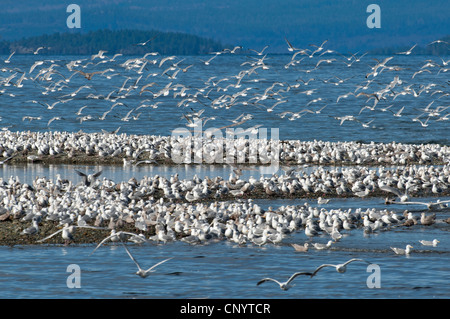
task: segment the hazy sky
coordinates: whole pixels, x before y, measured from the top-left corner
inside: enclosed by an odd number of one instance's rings
[[[319,44],[328,38],[328,45],[335,49],[352,51],[383,47],[403,47],[418,43],[423,45],[431,41],[450,34],[450,1],[446,0],[423,1],[413,0],[345,0],[335,1],[313,0],[221,0],[194,1],[190,0],[115,0],[111,1],[73,0],[69,1],[53,0],[36,1],[32,0],[0,0],[2,7],[0,14],[0,35],[2,39],[14,39],[34,35],[49,34],[57,32],[83,32],[100,29],[154,29],[164,31],[186,32],[219,40],[224,44],[241,45],[250,48],[261,49],[266,45],[270,45],[270,51],[285,52],[287,48],[284,38],[288,38],[294,46],[304,47],[312,43]],[[66,20],[69,15],[66,11],[67,6],[72,3],[78,4],[81,9],[81,28],[74,30],[67,27]],[[369,4],[379,4],[381,28],[368,28],[366,21],[369,15],[366,11]]]

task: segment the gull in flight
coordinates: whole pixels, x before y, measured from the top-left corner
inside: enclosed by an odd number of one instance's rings
[[[312,44],[309,45],[312,46],[313,46],[317,48],[315,51],[313,51],[309,57],[312,58],[314,54],[322,51],[323,49],[324,44],[329,40],[326,40],[319,46]]]
[[[37,61],[35,62],[34,63],[30,68],[29,73],[30,75],[36,67],[40,65],[44,64],[44,61]]]
[[[249,50],[254,52],[258,55],[260,56],[264,54],[263,53],[269,46],[267,45],[260,51],[259,52],[253,49],[249,49]]]
[[[62,118],[57,116],[52,118],[48,121],[47,126],[47,127],[50,126],[51,123],[56,120],[62,120]]]
[[[145,278],[149,276],[151,272],[154,272],[154,270],[152,270],[161,264],[166,262],[169,260],[173,259],[174,257],[169,258],[162,261],[154,265],[148,269],[147,270],[143,270],[137,261],[131,254],[125,244],[124,245],[122,241],[122,244],[124,247],[127,253],[131,259],[136,265],[138,268],[138,272],[137,270],[136,275],[138,275],[143,278]]]
[[[280,289],[286,291],[290,288],[292,287],[291,283],[297,276],[304,275],[312,276],[314,274],[312,274],[308,272],[296,272],[285,282],[280,282],[274,279],[270,278],[264,278],[260,280],[257,284],[258,285],[268,281],[272,281],[276,283],[280,286]]]
[[[8,161],[14,157],[14,155],[13,155],[11,156],[10,156],[5,159],[1,161],[0,160],[0,165],[2,165],[6,163]]]
[[[89,186],[94,182],[97,177],[101,175],[102,171],[102,170],[93,174],[90,174],[88,175],[84,173],[77,170],[74,170],[78,173],[77,174],[83,177],[83,181],[85,186]]]
[[[390,192],[398,196],[401,202],[407,202],[409,199],[408,191],[414,187],[412,186],[407,189],[406,189],[405,193],[400,192],[398,189],[385,185],[383,185],[379,187],[381,188],[380,189],[384,191]]]
[[[267,112],[272,112],[275,107],[276,106],[283,103],[287,102],[287,100],[283,100],[276,102],[272,107],[268,108],[267,107]]]
[[[15,53],[17,51],[13,51],[10,55],[5,61],[4,59],[4,63],[10,63],[11,56],[12,57]]]
[[[404,52],[400,52],[396,54],[401,54],[410,55],[412,51],[416,46],[418,44],[416,44],[408,50]]]
[[[157,36],[155,36],[153,37],[148,40],[144,42],[138,43],[136,45],[144,46],[148,44],[147,43],[155,39]]]
[[[345,273],[347,268],[347,265],[352,262],[359,261],[364,262],[369,264],[371,263],[362,259],[357,258],[353,258],[342,264],[336,264],[338,265],[330,264],[324,264],[320,266],[312,273],[311,277],[315,276],[317,272],[326,267],[335,267],[336,271],[339,273]]]
[[[103,71],[89,72],[91,73],[81,71],[79,70],[75,70],[75,72],[77,72],[83,75],[87,80],[91,80],[93,76],[93,75],[103,73],[105,72]]]
[[[108,240],[112,240],[110,241],[115,242],[121,241],[126,235],[128,235],[132,237],[130,238],[139,239],[141,243],[143,239],[140,235],[134,233],[122,231],[116,232],[116,230],[114,229],[112,229],[111,234],[102,240],[96,247],[92,252],[91,255],[102,245]]]
[[[199,59],[206,65],[210,65],[210,62],[219,55],[217,54],[215,55],[209,59],[205,61],[206,60],[203,60]]]
[[[35,55],[37,55],[38,54],[40,50],[44,49],[46,47],[40,47],[36,49],[33,53]]]
[[[288,51],[292,52],[297,50],[301,50],[299,49],[298,49],[292,46],[292,45],[287,39],[286,37],[285,40],[288,45]]]
[[[75,228],[79,228],[100,229],[106,229],[101,227],[88,226],[84,226],[70,225],[66,223],[63,228],[44,238],[38,241],[38,243],[40,243],[49,239],[62,232],[62,237],[65,241],[66,246],[69,242],[73,240],[73,233],[75,230]]]
[[[94,60],[96,58],[105,59],[104,53],[107,53],[108,51],[101,50],[96,54],[91,56],[91,60]]]
[[[397,202],[394,200],[388,200],[390,199],[386,200],[386,204],[396,204],[415,205],[423,205],[427,206],[428,209],[434,209],[432,208],[442,209],[447,207],[449,207],[445,204],[450,202],[450,200],[444,201],[437,200],[436,202],[425,202],[411,201]]]

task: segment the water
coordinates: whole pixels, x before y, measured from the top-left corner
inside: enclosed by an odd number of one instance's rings
[[[373,100],[351,96],[336,103],[337,98],[364,83],[375,58],[382,60],[384,56],[366,57],[349,68],[343,63],[324,64],[310,74],[303,71],[313,69],[320,58],[305,58],[298,66],[284,67],[290,60],[290,55],[267,56],[268,71],[261,69],[242,80],[242,87],[218,92],[217,88],[236,82],[235,75],[251,66],[242,63],[255,61],[253,57],[220,55],[208,67],[202,64],[199,57],[186,57],[180,66],[194,65],[187,73],[180,72],[175,80],[162,75],[145,77],[153,71],[162,71],[155,65],[148,65],[139,85],[155,81],[155,93],[171,82],[186,85],[192,95],[211,77],[229,79],[213,86],[208,99],[202,97],[186,106],[176,106],[183,99],[170,94],[145,103],[162,102],[157,108],[137,108],[144,99],[151,98],[151,93],[132,90],[126,99],[118,99],[126,105],[115,107],[103,121],[96,120],[114,104],[108,100],[88,98],[89,93],[106,95],[121,86],[128,75],[131,83],[139,77],[135,69],[125,70],[118,65],[130,57],[118,57],[116,62],[101,64],[93,69],[114,68],[120,74],[108,80],[96,74],[90,82],[77,74],[59,91],[41,94],[52,82],[23,80],[24,87],[3,86],[0,107],[1,126],[12,131],[39,131],[54,130],[96,132],[102,129],[112,131],[120,126],[120,133],[170,135],[173,129],[186,126],[182,114],[205,109],[203,116],[216,116],[205,127],[222,127],[241,114],[252,113],[253,119],[241,125],[243,129],[260,123],[265,128],[280,128],[280,139],[343,141],[422,143],[430,142],[450,145],[450,132],[448,121],[436,121],[439,117],[430,117],[427,128],[411,120],[423,113],[423,108],[433,101],[432,108],[448,106],[449,97],[433,90],[439,89],[448,94],[448,75],[444,72],[421,73],[411,78],[429,59],[442,63],[437,57],[413,56],[396,56],[387,64],[402,67],[400,71],[383,71],[371,84],[368,93],[384,88],[398,75],[404,82],[392,90],[398,92],[410,85],[417,93],[428,84],[437,84],[436,88],[425,89],[417,98],[411,94],[380,101],[375,111],[360,111],[364,105],[373,105]],[[225,242],[194,246],[179,242],[162,245],[152,244],[129,247],[144,268],[169,257],[176,257],[161,266],[150,277],[143,279],[135,275],[136,268],[121,246],[106,245],[90,256],[95,245],[0,247],[0,290],[3,298],[272,298],[389,298],[448,298],[450,294],[449,281],[450,241],[448,224],[439,223],[432,226],[401,227],[367,236],[360,230],[349,231],[331,250],[321,251],[310,249],[308,253],[295,253],[289,243],[302,243],[308,240],[302,232],[291,235],[280,245],[267,245],[261,248],[250,245],[241,247]],[[229,176],[230,166],[142,166],[138,167],[28,164],[24,165],[3,165],[0,170],[0,177],[18,176],[22,182],[30,183],[37,175],[55,179],[57,174],[75,180],[79,179],[73,169],[89,171],[103,170],[103,176],[118,181],[158,174],[166,177],[179,172],[180,178],[190,178],[195,174],[201,176]],[[282,291],[273,283],[255,284],[265,276],[285,281],[295,271],[311,271],[323,263],[341,263],[351,258],[363,258],[381,267],[381,288],[368,288],[366,282],[369,275],[366,264],[352,263],[345,274],[339,274],[332,268],[323,269],[313,279],[298,277],[289,291]],[[276,101],[270,99],[247,105],[241,103],[261,94],[276,82],[283,83],[274,87],[275,92],[301,82],[301,87],[280,93],[288,102],[278,105],[272,113],[265,111]],[[386,208],[382,199],[334,199],[324,208]],[[238,103],[230,107],[210,108],[211,101],[225,94],[233,94],[248,87],[248,97],[238,98]],[[71,75],[64,64],[75,59],[91,59],[87,57],[43,57],[61,65],[55,69],[63,75],[53,74],[53,82]],[[67,266],[77,264],[81,270],[81,287],[70,289],[67,285]],[[92,88],[83,90],[72,100],[49,109],[40,103],[51,104],[64,95],[72,92],[83,84],[90,84]],[[40,57],[14,55],[10,67],[26,70]],[[282,111],[318,110],[327,105],[319,114],[307,114],[293,122],[279,116]],[[389,246],[404,247],[409,243],[415,247],[409,257],[394,255]],[[304,203],[305,200],[258,201],[265,207]],[[374,120],[366,129],[358,121],[347,121],[342,124],[333,117],[353,115],[363,123]],[[394,117],[391,112],[378,110],[391,104],[395,112],[405,105],[402,117]],[[440,239],[438,247],[423,247],[418,240]],[[257,166],[255,171],[245,171],[242,178],[259,177],[261,171]],[[77,110],[86,105],[81,115],[91,115],[95,120],[80,121]],[[121,121],[131,109],[134,115],[141,112],[137,120]],[[1,80],[16,72],[6,70],[0,73]],[[438,219],[448,218],[448,211],[438,212]],[[300,92],[310,89],[317,90],[311,97]],[[402,213],[405,207],[392,205],[388,207]],[[22,120],[23,116],[37,116],[40,120]],[[316,237],[313,241],[326,242],[329,237]],[[418,214],[424,207],[407,207]],[[54,115],[64,119],[47,124]],[[315,78],[307,87],[301,81]],[[347,80],[339,85],[333,84],[338,78]],[[448,114],[448,109],[440,112],[440,118]],[[19,72],[12,82],[21,77]],[[31,75],[36,76],[40,66]],[[53,62],[45,61],[47,67]],[[320,96],[323,100],[314,102]]]
[[[136,134],[169,135],[175,128],[187,128],[183,114],[204,109],[203,117],[216,117],[203,125],[204,130],[212,127],[217,128],[233,124],[231,120],[242,114],[252,114],[254,118],[234,128],[248,128],[258,124],[267,129],[278,128],[280,139],[296,139],[307,140],[422,143],[431,142],[449,144],[450,128],[447,121],[438,119],[449,113],[449,109],[443,109],[438,116],[431,116],[426,127],[422,127],[419,122],[411,120],[420,115],[419,119],[424,122],[427,117],[422,110],[432,101],[431,109],[448,106],[448,74],[433,68],[431,73],[425,72],[412,77],[429,59],[441,64],[440,58],[429,56],[396,56],[386,65],[400,67],[399,71],[384,71],[374,78],[365,76],[376,63],[374,59],[383,60],[386,56],[366,56],[348,68],[339,55],[329,55],[303,59],[299,65],[284,68],[291,59],[291,55],[269,55],[264,61],[268,69],[259,69],[242,79],[238,88],[226,87],[237,82],[236,77],[240,72],[249,70],[256,58],[243,55],[220,55],[207,67],[201,62],[202,56],[179,57],[172,62],[184,59],[178,66],[194,65],[185,73],[180,71],[174,80],[160,74],[171,65],[166,61],[161,67],[148,63],[142,74],[137,73],[137,69],[126,70],[120,65],[129,59],[141,57],[119,57],[114,61],[84,68],[80,66],[73,69],[87,71],[114,69],[104,74],[116,74],[109,79],[97,74],[89,81],[79,74],[72,75],[64,65],[75,59],[84,59],[80,65],[88,64],[90,57],[59,56],[40,58],[47,61],[33,71],[30,78],[35,78],[41,68],[56,64],[55,71],[60,72],[52,75],[52,81],[24,80],[21,89],[12,85],[5,88],[0,107],[1,125],[13,131],[18,130],[44,131],[51,130],[97,132],[101,129],[112,131],[120,127],[120,133]],[[380,100],[373,111],[361,108],[374,105],[374,99],[369,100],[364,96],[339,97],[350,92],[357,94],[361,92],[369,94],[385,88],[393,81],[396,75],[403,81],[391,90],[396,93],[409,89],[407,94]],[[181,84],[187,87],[185,96],[174,96],[181,88],[172,91],[166,96],[162,95],[154,98],[151,92],[140,92],[142,86],[152,82],[156,83],[148,89],[155,93],[167,86]],[[34,56],[15,56],[10,66],[27,71],[38,58]],[[119,98],[114,102],[102,99],[114,90],[113,98],[123,85],[127,88],[139,79],[137,89],[131,90],[125,98]],[[306,113],[299,119],[290,121],[288,116],[281,118],[280,114],[285,111],[297,112],[307,109],[317,111],[327,105],[319,114]],[[237,96],[234,104],[227,103],[213,104],[214,100],[242,92],[246,89],[247,96]],[[309,73],[304,71],[313,69],[320,59],[337,59],[332,64],[322,63],[318,69]],[[253,103],[272,85],[268,93],[283,91],[272,97]],[[347,121],[342,124],[333,117],[354,116],[361,122]],[[63,79],[70,78],[70,83],[61,84],[52,91],[44,89]],[[276,98],[288,101],[277,106],[270,113],[265,110],[277,102]],[[125,103],[113,108],[102,121],[97,120],[117,102]],[[140,114],[137,120],[121,121],[132,110],[130,117]],[[0,80],[14,74],[15,70],[0,73]],[[46,104],[69,99],[73,100],[57,104],[50,110]],[[83,85],[89,85],[73,97],[69,95]],[[180,104],[182,100],[195,95],[197,100]],[[22,120],[24,116],[42,117],[40,120]],[[360,88],[368,79],[373,80],[366,90]],[[158,108],[147,107],[137,108],[141,105],[152,105],[159,101]],[[392,116],[404,106],[401,118]],[[80,122],[80,117],[88,115],[93,119]],[[47,126],[49,120],[56,116],[62,117]],[[203,97],[199,92],[202,88],[209,97]],[[372,121],[365,130],[361,123]],[[17,74],[10,82],[16,82],[21,74]],[[308,90],[315,90],[312,95],[303,94]],[[416,98],[413,94],[413,90],[421,93]],[[75,113],[85,105],[80,115]],[[380,109],[394,105],[384,112]],[[302,81],[312,80],[306,86]],[[155,57],[158,62],[164,57]],[[91,94],[100,97],[95,100]]]
[[[203,298],[262,298],[266,299],[287,298],[305,299],[316,298],[381,298],[385,299],[404,298],[449,298],[448,282],[450,248],[449,227],[440,225],[428,227],[417,226],[414,230],[402,228],[366,236],[359,230],[351,231],[330,250],[319,251],[311,249],[306,253],[296,253],[289,243],[302,243],[307,240],[302,233],[293,234],[281,246],[267,245],[261,248],[252,245],[241,247],[225,242],[192,246],[182,242],[178,242],[162,245],[152,244],[128,246],[131,252],[144,268],[171,256],[175,258],[156,268],[155,272],[144,279],[133,274],[137,269],[122,247],[113,245],[103,246],[90,256],[95,245],[77,245],[69,247],[36,246],[14,247],[0,247],[2,259],[2,271],[0,277],[0,286],[4,298]],[[342,263],[351,258],[362,258],[378,265],[381,271],[381,288],[368,288],[367,281],[372,272],[367,272],[367,264],[355,262],[349,265],[346,273],[340,274],[331,268],[324,268],[313,278],[296,277],[294,288],[283,292],[273,283],[255,284],[266,276],[285,281],[293,273],[299,271],[311,271],[323,263]],[[67,272],[67,266],[77,263],[81,272],[81,288],[67,288],[67,280],[71,272]],[[413,244],[414,250],[409,257],[394,255],[389,246],[404,247],[408,243]],[[421,247],[419,240],[437,238],[441,241],[437,247]],[[325,242],[329,238],[317,237],[313,242]]]

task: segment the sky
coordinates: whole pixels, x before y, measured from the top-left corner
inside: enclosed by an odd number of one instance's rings
[[[261,51],[268,44],[267,52],[287,52],[286,37],[295,47],[305,47],[311,44],[319,44],[328,39],[329,46],[342,52],[351,52],[385,47],[406,48],[416,43],[423,45],[450,34],[450,0],[421,1],[415,0],[345,0],[335,1],[313,0],[221,0],[194,1],[190,0],[101,0],[73,0],[69,1],[53,0],[23,0],[19,1],[7,0],[0,0],[2,9],[0,13],[0,39],[12,40],[24,37],[61,32],[84,32],[101,29],[133,29],[183,32],[214,39],[226,45],[239,45]],[[80,6],[81,28],[68,28],[67,19],[70,14],[66,12],[67,6],[73,3]],[[380,28],[370,28],[367,23],[367,18],[373,13],[366,10],[370,4],[378,4]]]

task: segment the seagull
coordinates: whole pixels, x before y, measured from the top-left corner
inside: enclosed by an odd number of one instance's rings
[[[104,53],[107,53],[108,51],[101,50],[96,54],[91,56],[91,60],[94,60],[96,58],[104,59],[105,58]]]
[[[312,44],[309,45],[312,46],[313,46],[317,48],[316,50],[312,52],[312,54],[308,57],[312,58],[314,54],[322,51],[323,49],[324,44],[329,40],[326,40],[319,46]]]
[[[419,241],[422,245],[427,246],[431,246],[436,247],[437,245],[440,241],[436,239],[432,240],[434,241],[429,241],[421,240]]]
[[[169,260],[173,259],[174,257],[169,258],[162,261],[154,265],[148,269],[147,270],[143,270],[140,266],[136,259],[132,256],[125,244],[122,241],[122,244],[124,247],[127,253],[132,260],[136,265],[138,268],[138,272],[137,270],[136,275],[138,275],[143,278],[145,278],[149,276],[151,272],[154,272],[154,270],[152,270],[161,264],[168,261]]]
[[[436,40],[434,41],[430,42],[432,43],[427,44],[427,46],[430,45],[437,43],[444,43],[450,45],[450,43],[442,40]]]
[[[157,36],[155,36],[153,37],[148,40],[147,41],[135,44],[136,45],[144,46],[148,44],[147,43],[155,39]]]
[[[14,155],[13,155],[11,156],[10,156],[5,159],[1,161],[0,160],[0,165],[2,165],[6,163],[8,161],[14,157]]]
[[[347,268],[346,268],[349,263],[357,261],[361,261],[369,264],[371,263],[362,259],[357,258],[353,258],[342,264],[336,264],[338,265],[330,264],[324,264],[320,266],[312,273],[311,277],[315,276],[318,271],[325,267],[335,267],[336,271],[339,273],[345,273]]]
[[[77,72],[83,75],[87,80],[91,80],[93,76],[93,75],[102,73],[105,71],[101,71],[91,72],[90,73],[81,71],[79,70],[75,70],[75,72]]]
[[[414,247],[408,244],[406,247],[406,249],[391,247],[390,248],[396,253],[394,254],[401,255],[409,255],[411,250],[411,248],[413,248]]]
[[[433,215],[426,216],[426,213],[422,212],[420,221],[422,225],[426,225],[427,226],[431,225],[435,223],[436,215],[437,214],[431,214]]]
[[[273,107],[267,108],[267,112],[272,112],[275,107],[276,106],[283,103],[287,102],[287,100],[281,100],[279,101],[273,104],[275,105],[271,106]]]
[[[215,55],[209,59],[205,61],[206,60],[203,60],[199,59],[206,65],[210,65],[210,63],[213,59],[217,57],[217,54]]]
[[[416,46],[418,44],[416,44],[408,50],[404,52],[400,52],[396,54],[401,54],[410,55],[412,51]]]
[[[83,177],[83,181],[85,186],[89,186],[94,182],[97,177],[101,175],[102,171],[102,170],[93,174],[90,174],[88,175],[84,173],[77,170],[74,170],[78,173],[77,174]]]
[[[290,245],[295,249],[296,252],[307,252],[308,250],[309,245],[310,244],[306,243],[302,246],[303,245],[299,245],[294,243]]]
[[[292,46],[292,44],[288,41],[286,37],[285,36],[285,40],[288,46],[288,51],[292,52],[294,51],[299,50],[301,49],[298,49]]]
[[[405,202],[409,200],[408,191],[413,187],[409,187],[408,189],[406,189],[405,193],[401,193],[398,189],[385,185],[380,186],[380,188],[381,190],[393,193],[398,196],[401,202]]]
[[[32,222],[32,226],[29,227],[23,230],[21,234],[30,235],[35,235],[39,230],[38,218],[37,217],[33,217]]]
[[[35,55],[37,55],[38,54],[40,50],[44,49],[46,47],[40,47],[36,49],[33,53]]]
[[[79,228],[100,229],[106,229],[101,227],[88,226],[84,226],[70,225],[66,223],[63,228],[44,238],[38,241],[38,243],[45,241],[62,232],[62,237],[65,241],[65,245],[66,245],[70,242],[69,241],[73,240],[73,233],[75,230],[75,228]]]
[[[50,126],[51,123],[56,120],[60,120],[63,118],[56,116],[52,118],[48,121],[47,126],[47,127]]]
[[[29,72],[27,73],[31,74],[36,67],[43,64],[45,62],[43,61],[36,61],[30,68]]]
[[[75,114],[77,115],[81,115],[82,114],[82,110],[88,106],[89,105],[84,105],[86,106],[82,106]]]
[[[103,244],[108,240],[110,240],[114,242],[120,241],[123,239],[124,235],[128,235],[132,237],[133,238],[138,238],[142,241],[142,237],[137,234],[129,232],[122,231],[116,232],[116,230],[114,229],[112,229],[111,234],[102,240],[96,247],[92,252],[91,255]]]
[[[258,285],[268,281],[272,281],[278,284],[279,285],[281,290],[287,291],[288,289],[292,287],[290,284],[297,276],[302,275],[307,275],[312,277],[312,274],[308,272],[296,272],[285,282],[281,283],[278,281],[274,279],[270,278],[264,278],[260,280],[257,284]]]
[[[10,55],[5,61],[4,59],[4,63],[10,63],[11,56],[12,57],[15,53],[17,51],[13,51]]]
[[[331,247],[332,243],[333,245],[333,240],[332,242],[331,240],[326,243],[328,244],[314,243],[313,244],[314,248],[318,249],[316,250],[321,250]]]
[[[166,61],[175,59],[177,57],[175,56],[167,56],[169,57],[165,57],[160,60],[159,67],[161,67]]]
[[[254,52],[258,55],[261,56],[265,50],[270,46],[267,45],[260,51],[259,52],[253,49],[249,49],[249,50]]]

